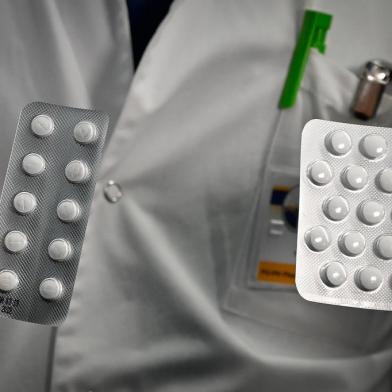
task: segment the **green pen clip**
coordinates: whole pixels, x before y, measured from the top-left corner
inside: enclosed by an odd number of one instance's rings
[[[283,109],[291,107],[295,104],[298,91],[300,88],[302,80],[306,67],[308,61],[311,48],[316,48],[320,53],[324,54],[326,49],[326,43],[325,45],[326,36],[332,22],[332,15],[310,10],[306,10],[304,14],[304,18],[299,38],[292,57],[289,69],[279,103],[279,108]]]

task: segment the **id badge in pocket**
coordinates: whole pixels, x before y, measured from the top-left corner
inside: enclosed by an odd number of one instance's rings
[[[299,189],[298,184],[298,174],[276,168],[272,168],[265,175],[264,184],[263,189],[267,190],[262,195],[259,205],[263,213],[260,223],[258,233],[260,245],[252,257],[253,263],[250,263],[250,268],[248,281],[250,286],[259,288],[280,289],[293,289],[295,286],[295,267],[297,234],[298,212]]]
[[[249,250],[246,257],[248,267],[247,276],[247,287],[254,288],[276,290],[295,290],[295,266],[298,216],[299,192],[299,175],[301,126],[311,114],[306,112],[307,107],[302,98],[298,104],[302,106],[301,110],[292,109],[284,110],[279,113],[276,129],[272,138],[271,146],[262,175],[256,209],[256,213]]]

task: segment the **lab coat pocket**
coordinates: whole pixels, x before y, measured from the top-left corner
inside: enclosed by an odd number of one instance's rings
[[[317,52],[313,52],[299,93],[295,107],[279,112],[268,155],[264,161],[256,199],[246,236],[244,240],[239,261],[225,299],[225,308],[243,316],[249,317],[264,324],[318,339],[327,339],[333,342],[340,341],[352,347],[363,347],[370,323],[375,323],[373,314],[367,311],[323,305],[308,302],[299,297],[294,284],[297,233],[296,232],[299,193],[298,188],[299,176],[301,131],[306,122],[314,118],[343,122],[364,123],[351,115],[350,107],[359,79],[351,72],[331,62]],[[392,126],[392,98],[385,94],[376,118],[366,124]],[[382,322],[386,319],[381,315],[376,317]],[[340,328],[343,321],[347,328]]]

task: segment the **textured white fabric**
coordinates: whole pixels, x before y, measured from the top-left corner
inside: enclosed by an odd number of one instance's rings
[[[151,43],[136,74],[114,137],[107,151],[86,240],[80,270],[69,317],[59,332],[55,355],[54,390],[76,391],[81,390],[106,391],[235,391],[372,390],[377,383],[388,389],[389,381],[384,375],[389,371],[390,351],[379,345],[387,345],[391,317],[307,303],[294,294],[258,293],[246,299],[263,305],[264,317],[254,324],[219,312],[219,301],[223,298],[232,267],[236,260],[258,178],[260,167],[277,114],[277,102],[289,60],[298,23],[295,17],[298,5],[291,2],[217,1],[212,2],[178,1]],[[101,186],[110,178],[122,185],[124,196],[119,203],[110,206],[102,196]],[[328,72],[327,86],[339,85],[343,72]],[[317,63],[311,64],[309,78],[319,77]],[[336,92],[338,101],[351,92],[339,88]],[[330,112],[307,100],[316,113]],[[373,328],[377,331],[375,342],[371,335]],[[350,73],[348,84],[356,80]],[[118,246],[112,246],[115,234]]]
[[[105,156],[92,210],[69,316],[57,334],[53,353],[48,354],[51,329],[0,319],[1,382],[7,392],[44,391],[51,378],[52,392],[107,392],[140,391],[156,392],[351,391],[388,391],[391,387],[391,315],[306,303],[293,293],[285,295],[228,291],[260,174],[260,167],[278,116],[277,103],[300,23],[304,2],[244,0],[177,0],[148,47],[128,92],[131,74],[130,47],[125,5],[123,1],[0,1],[0,73],[2,130],[0,148],[0,169],[3,177],[19,108],[33,99],[110,111],[114,128]],[[315,106],[318,113],[331,115],[334,104],[346,105],[355,76],[316,55],[306,75],[309,88],[337,90],[333,100],[325,103],[311,99],[313,91],[298,102],[309,116]],[[108,180],[113,180],[122,186],[123,198],[116,204],[107,203],[102,190]],[[354,18],[346,25],[337,23],[341,32],[358,28]],[[389,39],[379,46],[384,51],[379,57],[391,56]],[[246,312],[260,304],[264,307],[260,318]],[[232,294],[226,306],[237,314],[223,311],[219,305],[227,299],[227,292]],[[375,30],[388,32],[391,26],[372,25]],[[339,3],[335,1],[335,25],[339,18]],[[339,35],[328,46],[340,46]],[[349,52],[343,64],[351,67]]]

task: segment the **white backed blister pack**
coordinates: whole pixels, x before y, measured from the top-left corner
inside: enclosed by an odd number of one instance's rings
[[[88,218],[90,206],[94,192],[97,172],[105,141],[110,116],[105,113],[93,110],[78,109],[39,102],[35,102],[28,105],[21,111],[0,202],[0,236],[2,244],[0,248],[0,316],[41,324],[58,325],[64,320],[68,312]]]
[[[303,128],[301,150],[300,196],[296,270],[296,285],[301,296],[308,300],[338,305],[392,311],[392,129],[379,127],[358,125],[318,120],[312,120]]]

